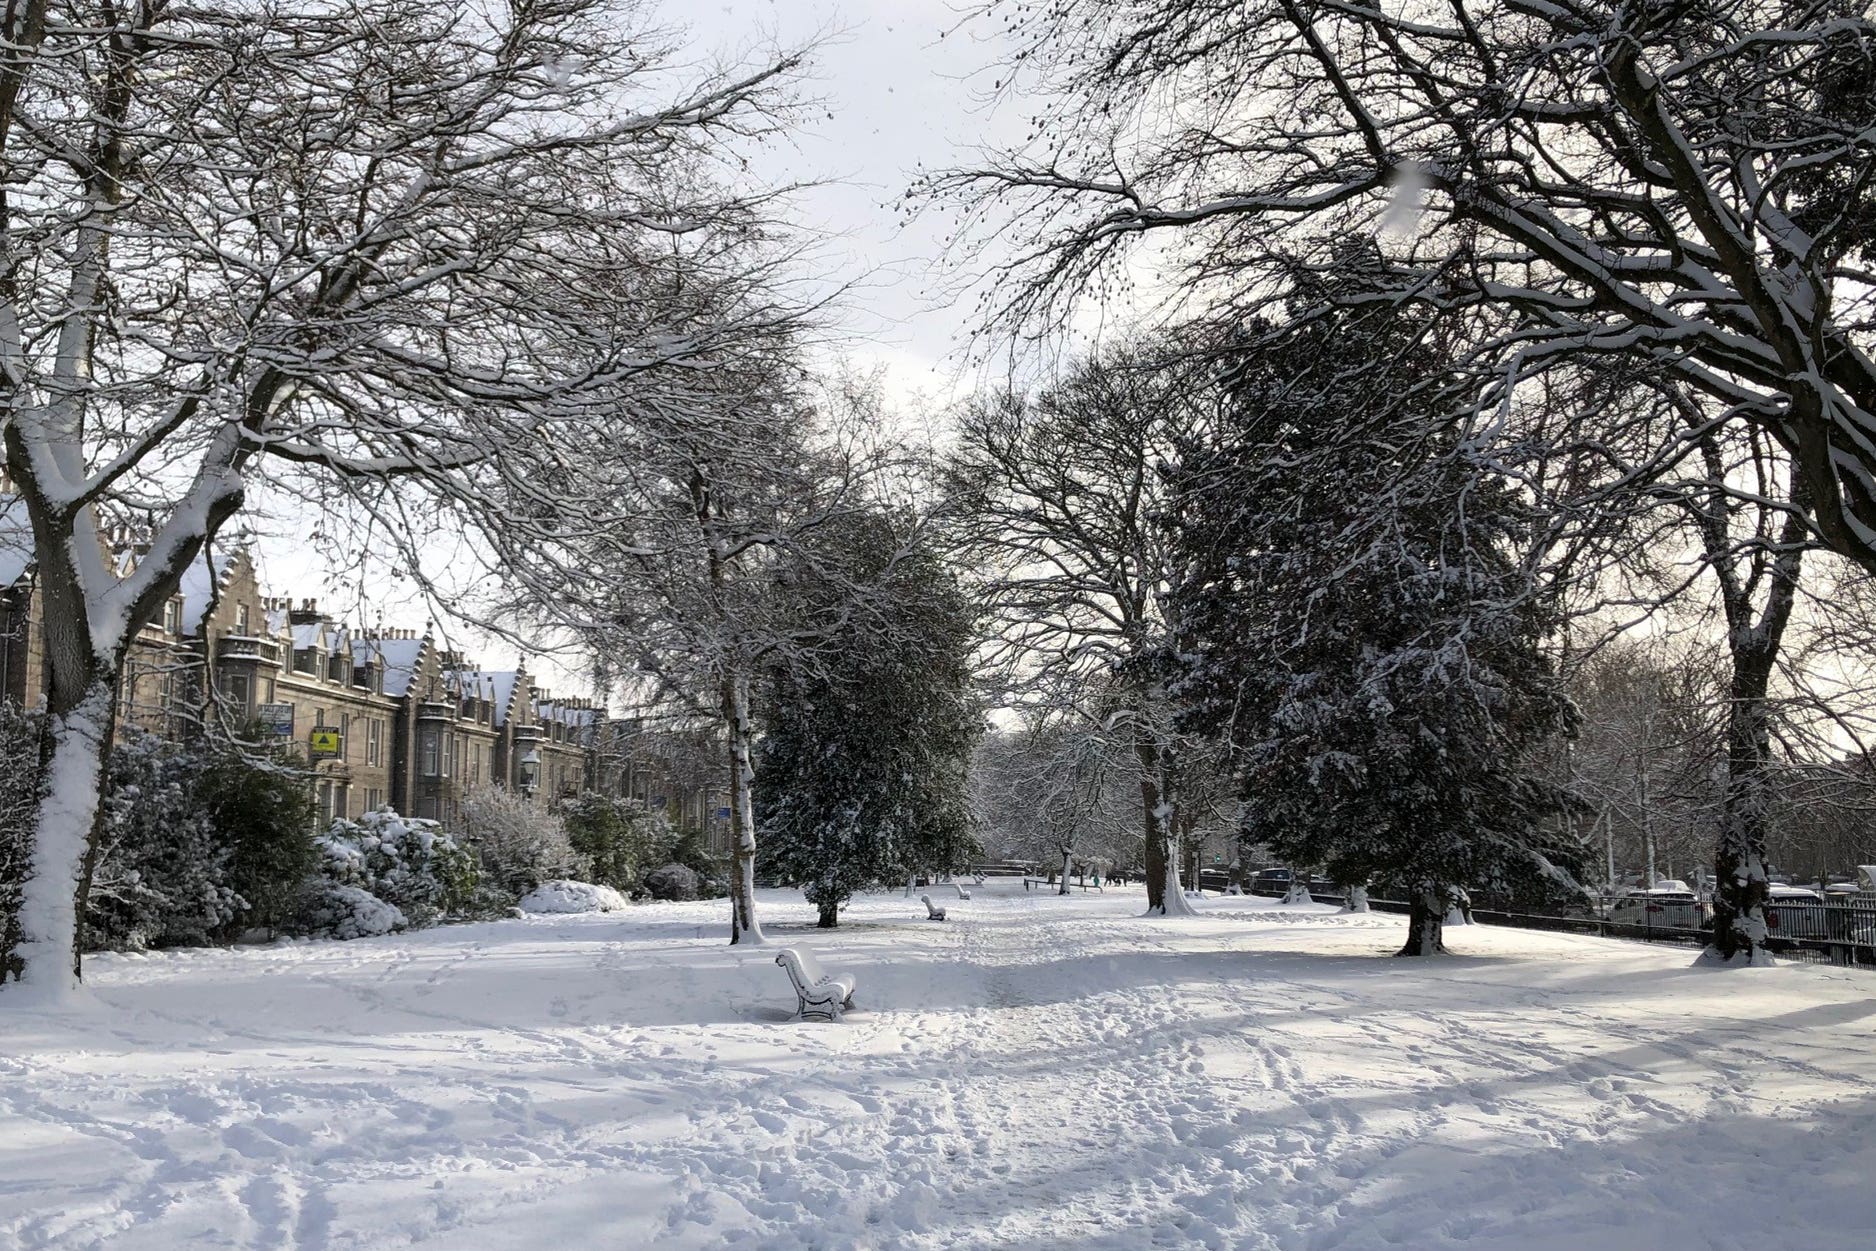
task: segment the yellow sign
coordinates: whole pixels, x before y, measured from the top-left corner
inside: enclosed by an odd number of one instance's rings
[[[315,757],[324,756],[343,756],[343,734],[339,729],[319,727],[311,730],[310,747],[311,752]]]

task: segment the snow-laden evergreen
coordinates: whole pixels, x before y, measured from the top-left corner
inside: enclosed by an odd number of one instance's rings
[[[786,579],[788,612],[804,621],[838,620],[807,664],[785,658],[772,663],[761,696],[764,732],[756,766],[755,793],[768,875],[801,886],[828,928],[854,892],[904,880],[911,873],[941,874],[961,870],[976,851],[968,805],[967,771],[983,720],[970,686],[976,612],[934,550],[910,545],[892,516],[858,514],[822,529],[813,562],[800,561]]]
[[[1176,530],[1192,571],[1179,590],[1176,691],[1189,726],[1227,743],[1241,782],[1243,836],[1296,864],[1324,866],[1338,882],[1384,882],[1414,905],[1414,928],[1405,955],[1437,952],[1449,887],[1555,874],[1577,854],[1558,817],[1565,799],[1532,771],[1527,752],[1572,725],[1573,712],[1542,646],[1545,614],[1521,564],[1522,513],[1512,492],[1412,400],[1407,380],[1439,375],[1438,347],[1418,343],[1424,328],[1380,313],[1315,321],[1272,333],[1237,357],[1227,378],[1231,403],[1205,442],[1193,442],[1177,470]]]

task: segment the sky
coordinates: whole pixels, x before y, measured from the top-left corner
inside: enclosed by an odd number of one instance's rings
[[[942,226],[936,215],[905,216],[904,193],[921,172],[964,162],[983,145],[1021,134],[1013,108],[991,109],[985,98],[999,50],[947,0],[649,0],[662,24],[688,30],[686,60],[699,72],[721,62],[757,65],[779,50],[816,44],[800,94],[808,101],[799,127],[764,150],[749,152],[752,179],[767,185],[805,182],[790,217],[820,239],[816,277],[847,288],[837,304],[833,353],[864,369],[880,368],[889,401],[909,415],[930,409],[969,387],[975,378],[962,354],[972,302],[957,295],[943,266]],[[362,559],[353,540],[326,533],[318,516],[302,507],[270,509],[263,503],[249,518],[267,593],[317,599],[327,611],[347,621],[422,629],[433,621],[439,638],[494,670],[522,661],[561,694],[589,694],[579,659],[523,650],[436,610],[413,581],[382,561]],[[474,596],[477,580],[449,576],[452,568],[474,567],[437,547],[434,570],[460,594]]]
[[[963,163],[984,144],[1021,137],[1020,117],[1008,103],[994,110],[987,100],[1000,49],[985,24],[965,20],[961,0],[659,0],[673,22],[690,26],[698,52],[755,62],[774,49],[817,44],[803,91],[817,102],[800,129],[751,161],[757,177],[777,184],[793,180],[817,182],[800,197],[799,225],[827,236],[828,271],[857,284],[843,302],[847,355],[885,368],[890,391],[900,403],[948,397],[970,381],[960,351],[972,303],[960,297],[939,263],[944,251],[942,222],[935,213],[905,219],[904,193],[921,172]]]

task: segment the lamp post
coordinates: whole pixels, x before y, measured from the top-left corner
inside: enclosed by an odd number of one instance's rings
[[[541,758],[538,749],[532,747],[518,759],[518,787],[525,796],[532,798],[538,784],[538,777]]]

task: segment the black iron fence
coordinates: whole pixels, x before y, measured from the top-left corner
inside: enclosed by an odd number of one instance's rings
[[[1818,902],[1774,903],[1767,906],[1768,947],[1778,955],[1809,962],[1876,967],[1876,902],[1858,901],[1848,902]],[[1660,924],[1645,911],[1633,919],[1611,919],[1605,913],[1613,908],[1614,900],[1604,900],[1601,914],[1558,915],[1471,908],[1467,914],[1476,923],[1699,947],[1704,947],[1712,940],[1710,923],[1698,926]],[[1407,902],[1372,898],[1368,901],[1373,911],[1405,914],[1410,910]],[[1313,891],[1316,901],[1340,905],[1345,899],[1341,895]],[[1258,889],[1246,892],[1261,897],[1281,898],[1283,892]]]

